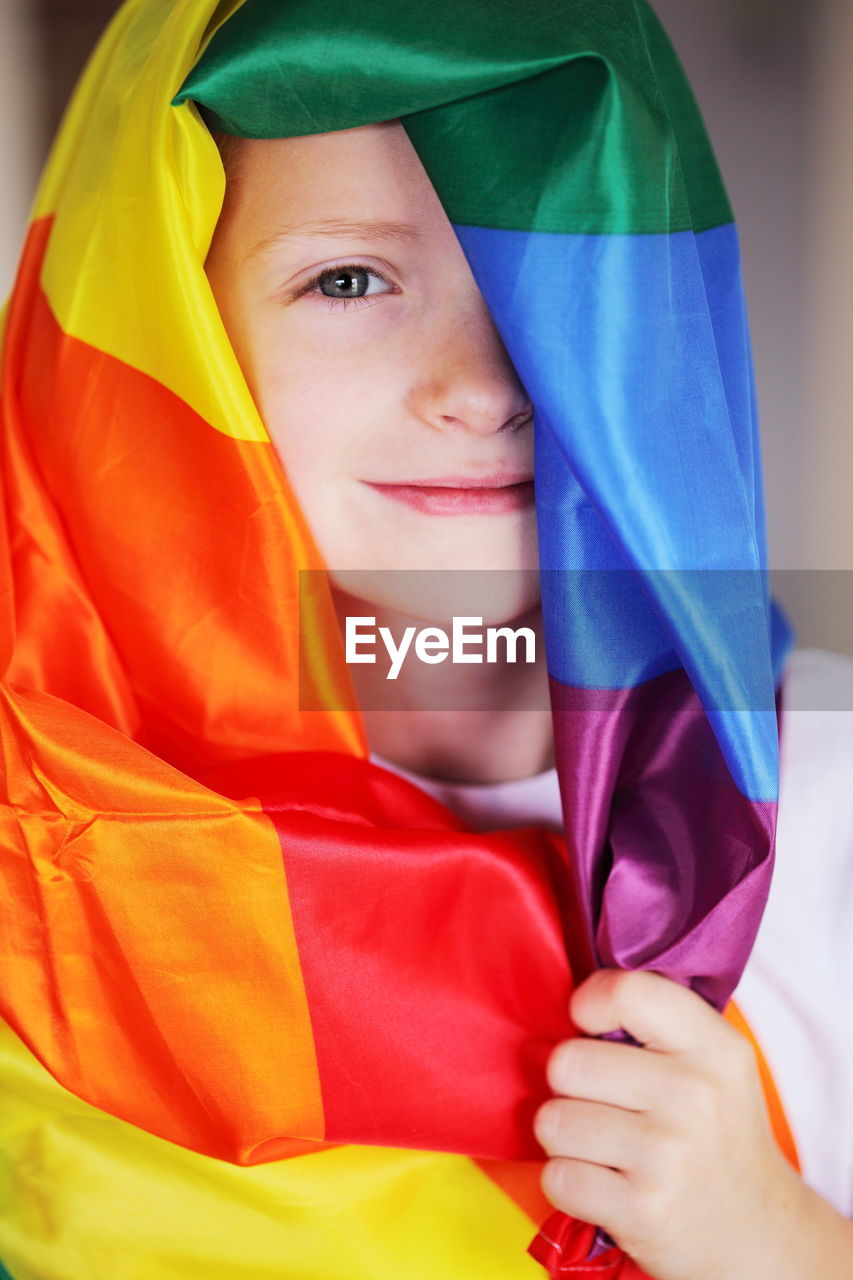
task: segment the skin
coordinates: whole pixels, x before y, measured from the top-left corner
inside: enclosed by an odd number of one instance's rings
[[[658,973],[599,970],[576,989],[569,1004],[571,1020],[589,1038],[624,1027],[643,1047],[579,1037],[561,1043],[551,1052],[547,1077],[556,1096],[537,1110],[533,1130],[549,1158],[542,1174],[543,1191],[555,1206],[578,1218],[602,1225],[653,1280],[853,1280],[853,1225],[804,1182],[781,1154],[771,1131],[754,1053],[748,1041],[698,995]]]
[[[371,615],[393,628],[460,613],[481,614],[487,624],[532,625],[541,638],[534,511],[432,517],[395,503],[364,483],[510,470],[533,473],[531,408],[438,198],[399,121],[330,134],[228,145],[226,198],[205,267],[223,322],[286,473],[330,573],[339,614]],[[542,1186],[555,1207],[604,1227],[654,1280],[853,1280],[853,1226],[800,1180],[780,1154],[769,1127],[755,1059],[750,1044],[698,996],[659,974],[605,970],[593,975],[574,992],[569,1013],[583,1035],[556,1046],[547,1073],[555,1096],[536,1113],[535,1133],[548,1156]],[[493,783],[538,772],[552,763],[552,725],[542,661],[534,666],[405,666],[395,687],[396,707],[362,712],[372,750],[425,775]],[[504,569],[475,602],[468,578],[463,599],[439,598],[414,575],[390,575],[388,570]],[[309,278],[353,262],[387,277],[371,278],[363,299],[329,299]],[[335,231],[280,232],[320,219],[404,223],[411,229],[405,237]],[[371,706],[376,668],[351,667],[362,707]],[[622,1026],[646,1047],[640,1048],[593,1038]]]
[[[532,406],[501,341],[446,214],[400,122],[392,121],[331,134],[244,143],[230,150],[226,197],[205,267],[225,327],[287,476],[328,569],[340,615],[372,616],[398,634],[405,625],[443,622],[455,613],[484,617],[484,625],[528,625],[538,632],[537,663],[428,666],[407,662],[395,686],[397,706],[376,710],[376,668],[350,666],[371,748],[389,760],[431,776],[492,783],[537,773],[552,763],[551,723],[541,630],[535,508],[501,514],[430,515],[413,510],[370,488],[366,481],[401,482],[448,475],[483,476],[506,471],[533,476]],[[386,278],[371,278],[362,298],[331,298],[307,286],[317,272],[355,263]],[[280,232],[323,219],[404,224],[411,229],[405,236],[301,230],[282,239]],[[399,570],[473,570],[460,584],[454,574],[400,574]]]

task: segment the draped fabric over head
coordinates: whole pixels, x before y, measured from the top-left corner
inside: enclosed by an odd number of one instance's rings
[[[2,1080],[18,1102],[2,1133],[14,1193],[0,1214],[0,1256],[15,1280],[47,1274],[83,1280],[107,1247],[111,1280],[269,1273],[284,1246],[294,1275],[327,1275],[329,1223],[345,1242],[348,1276],[406,1276],[534,1275],[523,1245],[548,1208],[536,1187],[542,1154],[530,1129],[551,1047],[573,1031],[566,1010],[572,985],[596,964],[660,969],[725,1009],[750,951],[770,883],[778,769],[774,685],[788,639],[767,598],[759,455],[735,228],[700,120],[671,49],[642,0],[485,0],[350,4],[347,0],[128,0],[94,52],[49,157],[6,317],[3,351],[2,711]],[[231,349],[202,268],[225,191],[222,165],[199,106],[226,132],[261,138],[330,131],[400,117],[433,183],[535,410],[536,494],[546,640],[566,840],[534,827],[480,834],[406,781],[373,764],[349,680],[331,597],[320,573],[300,599],[299,571],[324,567]],[[246,1216],[241,1257],[231,1257],[211,1195]],[[161,1241],[153,1224],[162,1187],[181,1210]],[[300,677],[328,709],[300,711]],[[640,1274],[613,1249],[609,1274]]]

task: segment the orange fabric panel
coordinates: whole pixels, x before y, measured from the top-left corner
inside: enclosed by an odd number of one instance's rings
[[[779,1096],[772,1074],[758,1042],[743,1014],[734,1001],[730,1000],[723,1013],[727,1020],[749,1039],[755,1052],[769,1117],[773,1131],[780,1149],[793,1167],[800,1172],[800,1164],[792,1133]]]
[[[48,218],[32,228],[7,325],[3,380],[5,507],[16,593],[6,595],[5,644],[15,653],[0,695],[0,743],[4,767],[0,891],[17,909],[0,913],[0,942],[5,960],[2,1008],[9,1022],[64,1085],[103,1109],[175,1142],[243,1163],[278,1133],[322,1139],[324,1122],[311,1028],[277,832],[253,801],[240,806],[173,766],[198,759],[207,740],[234,749],[245,723],[278,740],[300,717],[289,698],[298,629],[286,589],[261,598],[266,572],[291,583],[297,569],[277,536],[282,520],[270,448],[241,444],[209,429],[175,397],[148,378],[62,334],[38,289],[38,268],[51,225]],[[308,717],[308,732],[321,742],[357,746],[350,718]],[[259,572],[244,574],[245,591],[237,601],[222,585],[236,580],[235,562],[258,555]],[[210,519],[185,510],[188,468],[198,473],[192,501],[210,506]],[[141,561],[133,526],[150,521],[150,553]],[[271,640],[278,632],[291,637],[288,654]],[[277,1155],[302,1148],[299,1141],[276,1146]],[[63,387],[61,406],[52,400],[51,386]]]
[[[32,227],[8,324],[3,401],[8,442],[8,499],[19,592],[16,602],[19,632],[9,680],[48,689],[109,720],[188,773],[228,759],[286,749],[367,751],[359,716],[351,711],[300,713],[298,702],[301,624],[304,648],[314,661],[301,675],[347,690],[349,682],[330,593],[317,590],[299,603],[299,571],[322,565],[271,444],[234,440],[214,430],[163,385],[61,331],[36,281],[51,222],[46,218]],[[337,706],[353,702],[342,693]]]

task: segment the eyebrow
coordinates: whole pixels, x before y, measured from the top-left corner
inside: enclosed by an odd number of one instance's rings
[[[337,218],[327,218],[308,223],[282,228],[259,242],[248,252],[244,262],[291,240],[299,240],[318,235],[329,235],[370,239],[379,241],[414,240],[421,238],[421,231],[413,224],[388,220],[351,221]]]

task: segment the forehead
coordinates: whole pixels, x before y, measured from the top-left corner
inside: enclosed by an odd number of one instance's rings
[[[408,225],[413,231],[446,221],[446,215],[401,122],[391,121],[340,131],[299,137],[265,140],[246,139],[240,143],[239,178],[229,192],[230,213],[251,233],[263,234],[265,228],[277,234],[297,237],[334,229],[333,224],[368,222],[388,227]]]

